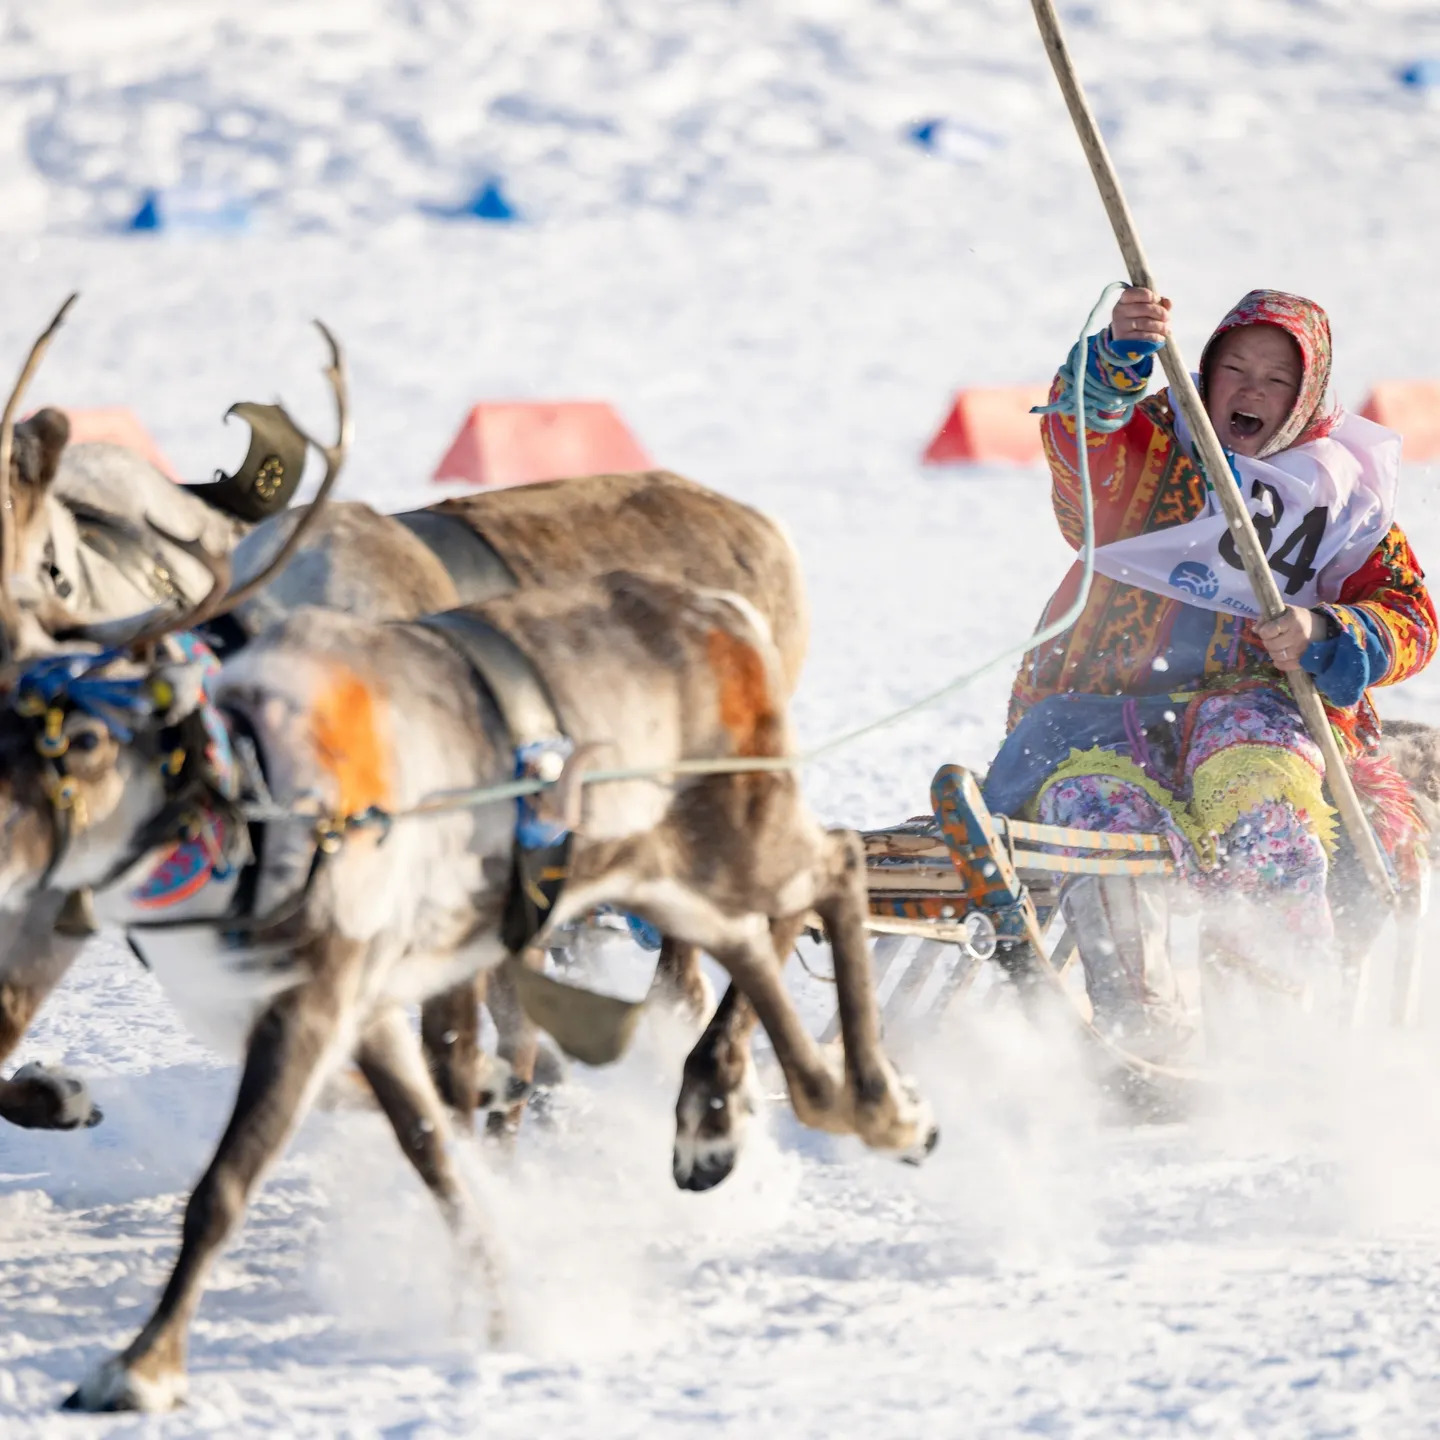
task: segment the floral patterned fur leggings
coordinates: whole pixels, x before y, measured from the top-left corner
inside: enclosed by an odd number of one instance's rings
[[[1112,752],[1075,753],[1057,770],[1039,796],[1037,816],[1042,823],[1100,831],[1157,833],[1168,836],[1182,876],[1206,897],[1257,902],[1285,932],[1303,941],[1327,940],[1333,931],[1326,891],[1329,848],[1333,845],[1334,816],[1323,797],[1323,759],[1290,699],[1272,690],[1254,689],[1198,699],[1181,761],[1178,787],[1172,790],[1134,759]],[[1252,904],[1206,907],[1215,915],[1255,913]]]

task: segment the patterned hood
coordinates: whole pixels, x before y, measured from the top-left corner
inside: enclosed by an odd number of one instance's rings
[[[1201,392],[1203,398],[1205,381],[1219,338],[1232,330],[1259,324],[1272,325],[1286,332],[1297,342],[1302,359],[1303,376],[1295,405],[1282,425],[1258,455],[1258,459],[1329,434],[1341,417],[1340,412],[1326,401],[1331,369],[1331,334],[1328,318],[1322,307],[1305,298],[1273,290],[1255,290],[1248,293],[1221,322],[1206,345],[1200,360]]]

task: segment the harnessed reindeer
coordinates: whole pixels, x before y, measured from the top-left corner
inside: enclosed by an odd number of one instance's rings
[[[541,1004],[556,998],[514,958],[574,918],[611,903],[716,956],[766,1027],[801,1122],[915,1159],[938,1137],[928,1109],[882,1053],[866,940],[864,858],[854,833],[822,830],[807,813],[793,771],[745,769],[789,752],[781,662],[762,618],[741,597],[622,571],[560,593],[534,589],[417,622],[376,622],[327,610],[300,611],[262,633],[207,684],[197,661],[157,655],[183,631],[228,612],[277,573],[305,537],[300,525],[261,575],[230,590],[228,560],[176,539],[213,570],[211,593],[186,612],[141,616],[124,633],[75,627],[72,638],[106,642],[102,652],[64,651],[11,669],[11,707],[0,716],[5,848],[0,857],[0,907],[33,917],[48,893],[93,887],[121,922],[140,921],[157,860],[199,813],[220,820],[208,834],[233,883],[200,889],[177,937],[192,968],[207,967],[249,1040],[231,1122],[187,1206],[180,1256],[155,1312],[134,1343],[90,1375],[68,1402],[73,1409],[167,1408],[185,1393],[185,1339],[209,1266],[242,1216],[248,1194],[303,1117],[328,1073],[352,1056],[457,1236],[474,1236],[475,1216],[451,1161],[447,1115],[404,1015],[404,1005],[504,964]],[[822,919],[833,948],[842,1042],[823,1050],[806,1031],[780,980],[782,961],[812,911]],[[512,781],[518,769],[558,780],[559,814],[540,801],[442,805],[435,797]],[[339,425],[314,515],[339,473],[350,429],[341,359],[331,340]],[[707,1096],[686,1068],[692,1108],[700,1114],[735,1103],[725,1075]],[[599,753],[636,776],[582,790],[584,766]],[[239,786],[223,752],[255,757]],[[593,1011],[581,1006],[570,1018],[579,1039]],[[266,807],[255,822],[244,800],[263,791]],[[715,774],[684,774],[693,762],[713,762]]]
[[[754,605],[767,622],[780,656],[784,699],[794,693],[808,641],[808,614],[798,560],[787,535],[765,515],[672,473],[658,471],[579,477],[463,496],[417,511],[388,516],[358,502],[330,503],[316,520],[299,506],[263,521],[235,548],[232,563],[240,576],[265,565],[297,524],[307,523],[307,538],[295,561],[235,613],[231,628],[251,637],[299,606],[318,605],[373,619],[403,619],[536,587],[556,588],[618,569],[636,570],[736,593]],[[478,1002],[488,995],[503,1058],[523,1097],[536,1073],[537,1039],[504,974],[434,997],[422,1009],[422,1033],[443,1097],[466,1122],[477,1102]],[[702,1025],[715,1006],[695,949],[664,936],[656,972],[655,995]],[[738,997],[731,997],[711,1049],[693,1059],[691,1068],[746,1067],[753,1012]],[[677,1183],[705,1189],[727,1173],[713,1164],[697,1169],[682,1155],[677,1158]],[[490,1112],[491,1131],[514,1132],[524,1101]],[[717,1138],[728,1117],[717,1114],[706,1121]]]

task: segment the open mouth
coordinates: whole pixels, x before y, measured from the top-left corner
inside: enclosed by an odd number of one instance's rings
[[[1236,410],[1232,413],[1229,420],[1229,425],[1232,435],[1238,438],[1249,439],[1259,434],[1263,426],[1263,422],[1261,418],[1250,413]]]

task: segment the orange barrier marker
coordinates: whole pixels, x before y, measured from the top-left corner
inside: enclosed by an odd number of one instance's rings
[[[1408,462],[1422,462],[1440,459],[1440,380],[1379,382],[1375,385],[1360,411],[1361,416],[1399,432],[1403,438],[1403,459]]]
[[[1039,417],[1030,413],[1031,408],[1048,402],[1048,385],[1033,385],[958,391],[947,417],[923,453],[923,464],[932,465],[1002,461],[1034,465],[1044,460]]]
[[[132,411],[124,407],[102,407],[82,409],[60,407],[71,423],[70,443],[110,442],[137,452],[172,480],[179,481],[178,474]]]
[[[472,408],[434,474],[435,481],[462,480],[473,486],[505,486],[598,473],[635,471],[653,468],[651,460],[610,405],[601,401],[481,403]]]

